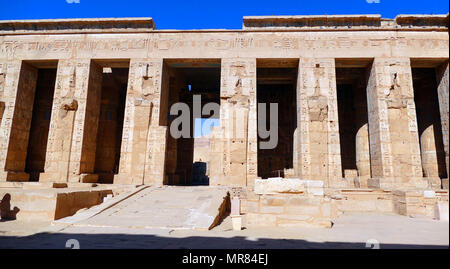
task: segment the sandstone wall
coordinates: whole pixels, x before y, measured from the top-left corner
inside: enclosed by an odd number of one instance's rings
[[[114,178],[114,183],[151,184],[166,184],[177,147],[168,142],[168,105],[177,100],[170,100],[167,60],[196,59],[219,59],[221,68],[220,89],[220,127],[213,127],[210,148],[210,181],[211,185],[252,186],[258,177],[257,126],[257,59],[298,60],[297,94],[297,129],[295,133],[293,159],[294,166],[293,175],[304,179],[323,180],[326,187],[342,187],[354,183],[343,179],[340,148],[336,77],[336,60],[346,59],[357,63],[363,61],[371,63],[367,93],[368,126],[361,129],[360,134],[368,133],[370,141],[370,173],[367,164],[367,154],[358,156],[358,167],[368,179],[369,186],[379,188],[397,186],[426,187],[429,183],[422,173],[422,165],[411,71],[411,59],[438,60],[437,85],[447,172],[448,176],[448,31],[440,25],[422,29],[402,27],[408,23],[408,18],[400,18],[401,28],[396,30],[391,26],[380,26],[373,22],[346,29],[326,30],[299,24],[293,30],[255,27],[258,23],[244,30],[162,31],[155,30],[128,32],[124,29],[89,33],[70,32],[70,29],[52,31],[25,29],[10,31],[3,26],[0,36],[0,168],[0,180],[28,180],[28,175],[24,173],[37,70],[48,58],[58,62],[44,172],[40,177],[41,181],[64,182],[91,182],[99,180],[95,170],[95,157],[100,106],[101,73],[104,62],[129,61],[129,71],[118,173]],[[362,136],[360,154],[367,153],[366,136]]]

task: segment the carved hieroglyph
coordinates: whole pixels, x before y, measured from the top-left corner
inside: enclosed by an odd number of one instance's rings
[[[21,61],[5,61],[1,63],[3,76],[2,74],[3,80],[2,85],[0,85],[1,90],[1,101],[4,105],[1,122],[0,129],[1,134],[0,137],[0,163],[1,171],[0,180],[8,180],[7,176],[8,174],[5,167],[9,144],[13,119],[14,112],[16,101],[17,90],[21,65]]]
[[[288,25],[267,25],[273,18],[260,18],[257,25],[247,24],[243,30],[167,31],[140,26],[124,29],[123,22],[97,21],[90,29],[79,29],[80,23],[74,20],[72,30],[67,21],[63,30],[57,22],[0,22],[0,180],[27,180],[23,169],[30,109],[26,104],[32,104],[33,68],[50,60],[58,62],[56,83],[47,148],[45,171],[40,177],[41,181],[63,182],[72,181],[92,182],[96,180],[95,169],[96,133],[102,73],[100,62],[130,62],[119,169],[114,183],[164,184],[172,163],[177,163],[176,149],[167,149],[168,131],[167,121],[169,102],[165,60],[190,59],[198,62],[204,59],[221,59],[221,87],[220,127],[213,127],[210,144],[211,156],[211,185],[251,186],[257,175],[257,126],[256,71],[259,60],[299,61],[297,85],[297,126],[293,147],[295,175],[288,175],[307,179],[323,180],[331,187],[348,184],[342,175],[336,89],[335,62],[344,59],[357,65],[362,61],[372,62],[367,90],[368,122],[356,134],[357,167],[360,175],[372,178],[371,185],[377,187],[391,184],[405,186],[424,186],[423,169],[411,76],[411,60],[438,62],[438,91],[445,158],[448,173],[448,76],[448,15],[435,16],[402,17],[389,21],[376,17],[359,16],[346,18],[355,23],[351,28],[343,25],[342,17],[336,18],[332,16],[315,17],[311,26],[311,17],[288,18]],[[128,18],[126,25],[139,23]]]
[[[19,181],[24,181],[28,180],[28,176],[25,172],[27,149],[32,116],[34,97],[37,79],[37,69],[24,62],[15,64],[11,63],[5,65],[8,73],[4,82],[4,89],[2,98],[6,105],[3,118],[1,124],[2,134],[2,138],[7,140],[2,141],[1,146],[1,154],[0,165],[5,168],[0,176],[4,177],[8,180]]]
[[[63,60],[59,61],[58,66],[52,112],[47,149],[45,171],[40,177],[40,181],[64,182],[95,181],[95,175],[92,175],[94,168],[96,135],[91,135],[96,132],[100,106],[101,77],[102,73],[101,68],[95,64],[91,63],[90,59],[78,60]]]
[[[409,58],[376,58],[373,64],[368,84],[368,100],[370,143],[372,178],[383,178],[381,181],[388,183],[401,183],[404,179],[420,185],[426,185],[426,182],[421,182],[422,173],[420,149],[413,91],[411,69]]]
[[[162,71],[163,64],[162,59],[133,59],[130,63],[130,68],[125,111],[122,143],[119,173],[115,178],[115,183],[127,184],[141,184],[145,183],[152,184],[163,184],[162,179],[164,176],[164,167],[165,153],[167,130],[167,126],[160,126],[160,110]]]
[[[306,179],[313,179],[328,178],[328,182],[325,183],[331,186],[335,186],[342,183],[342,174],[340,154],[339,133],[335,71],[334,59],[328,58],[302,58],[300,60],[297,84],[297,129],[296,134],[297,156],[297,161],[296,174],[300,177]]]
[[[256,86],[256,59],[236,58],[230,59],[222,59],[221,68],[221,81],[220,128],[214,128],[211,139],[211,183],[222,185],[241,186],[252,185],[253,179],[257,177],[257,113]]]
[[[447,173],[447,177],[449,174],[449,65],[447,61],[439,68],[437,74],[438,78],[438,95],[440,114],[442,130],[443,141],[445,154],[445,158]]]

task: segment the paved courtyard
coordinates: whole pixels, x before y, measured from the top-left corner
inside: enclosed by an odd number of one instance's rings
[[[93,224],[87,225],[74,225],[60,224],[52,225],[48,222],[20,222],[16,221],[0,222],[0,248],[65,248],[68,240],[75,239],[79,242],[80,248],[143,248],[190,249],[213,248],[239,249],[252,248],[262,249],[269,248],[294,248],[298,249],[315,248],[350,248],[357,249],[366,248],[367,241],[374,243],[370,246],[385,248],[449,248],[449,223],[421,218],[413,218],[395,215],[349,214],[337,218],[332,229],[319,228],[273,228],[245,229],[241,231],[232,231],[230,218],[226,218],[220,225],[209,231],[162,229],[118,227],[97,227]]]
[[[223,188],[211,188],[207,186],[183,187],[176,187],[167,186],[163,187],[150,187],[145,189],[105,210],[100,211],[95,207],[88,209],[91,213],[92,217],[84,219],[78,214],[71,218],[78,226],[88,226],[118,228],[144,228],[148,229],[152,228],[175,229],[202,229],[207,230],[213,223],[218,213],[218,209],[224,201],[227,196],[227,190]],[[63,222],[68,219],[62,219],[61,222]],[[177,200],[172,198],[177,196]]]

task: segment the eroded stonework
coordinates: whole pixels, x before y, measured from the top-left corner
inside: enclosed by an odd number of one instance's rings
[[[209,184],[238,187],[253,186],[257,178],[278,177],[323,181],[325,188],[365,187],[386,189],[407,188],[439,188],[448,185],[449,154],[448,149],[448,15],[420,16],[400,16],[393,20],[383,20],[378,16],[329,16],[245,17],[243,30],[208,30],[192,31],[156,30],[151,19],[89,20],[35,21],[0,21],[0,181],[28,181],[31,177],[42,182],[88,182],[155,185],[192,183],[192,166],[195,147],[194,138],[177,140],[170,137],[170,125],[175,118],[170,113],[170,106],[183,100],[192,109],[192,95],[200,94],[205,101],[217,100],[220,105],[219,126],[213,127],[209,139],[208,160],[196,160],[198,166],[207,166]],[[264,152],[264,167],[260,168],[262,157],[258,141],[258,91],[266,91],[266,99],[275,86],[291,92],[295,99],[282,105],[293,106],[292,122],[279,127],[295,130],[283,136],[288,148],[276,150],[292,156],[273,168],[270,160],[278,157],[270,151]],[[439,109],[439,119],[433,122],[433,129],[422,125],[425,114],[421,112],[413,96],[422,89],[413,87],[413,81],[426,81],[420,70],[413,74],[412,69],[431,68],[435,74],[437,98],[428,102]],[[55,69],[55,82],[51,110],[38,117],[33,106],[40,70]],[[43,171],[32,168],[29,143],[47,143]],[[48,137],[40,142],[30,136],[44,117],[48,122]],[[102,137],[97,133],[111,131],[116,138],[99,142]],[[108,99],[105,92],[114,90],[117,94]],[[116,160],[101,163],[103,157]],[[101,152],[97,149],[98,145],[105,145]]]

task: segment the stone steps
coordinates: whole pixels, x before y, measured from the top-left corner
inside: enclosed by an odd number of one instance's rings
[[[219,223],[224,214],[229,210],[229,196],[226,188],[203,186],[181,187],[164,186],[162,187],[152,187],[146,188],[128,197],[108,208],[96,213],[97,208],[92,208],[81,213],[92,216],[83,219],[77,214],[70,218],[60,220],[58,223],[67,223],[68,221],[75,226],[108,227],[159,229],[183,229],[206,230],[210,229]]]

